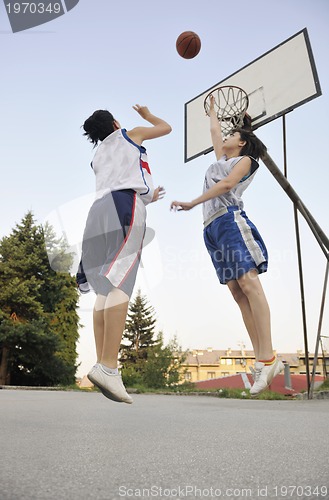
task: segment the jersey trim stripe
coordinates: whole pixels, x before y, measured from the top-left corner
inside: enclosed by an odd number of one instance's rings
[[[137,261],[139,260],[141,255],[143,243],[143,240],[141,243],[140,249],[137,254],[136,257],[132,263],[130,267],[127,271],[124,277],[120,283],[119,283],[118,287],[121,287],[128,277],[132,269],[134,269],[135,266]]]
[[[234,219],[237,224],[238,228],[245,244],[253,260],[257,266],[266,261],[266,259],[262,251],[257,242],[254,238],[250,227],[247,223],[245,219],[241,215],[240,210],[234,212]]]
[[[142,154],[146,154],[146,150],[144,146],[140,146],[133,141],[127,134],[127,133],[126,129],[121,129],[122,134],[125,139],[139,150],[140,154],[139,158],[140,166],[140,171],[143,181],[144,184],[146,188],[146,191],[139,194],[142,196],[144,196],[148,194],[150,190],[150,188],[147,183],[144,174],[143,167],[143,163],[147,163],[142,161]],[[149,168],[145,170],[147,170],[150,175],[150,173]]]
[[[129,227],[125,238],[119,250],[104,275],[112,284],[115,287],[119,287],[124,282],[139,256],[143,241],[145,229],[145,207],[142,201],[135,192],[134,199],[134,203],[132,209],[132,215]]]
[[[146,195],[149,193],[150,188],[147,183],[144,175],[143,166],[143,161],[141,157],[143,155],[140,155],[140,170],[143,180],[144,183],[147,189],[145,192],[140,193],[141,196]],[[145,170],[147,170],[146,168]]]
[[[122,134],[124,138],[138,149],[141,153],[145,153],[146,151],[145,147],[141,146],[136,143],[131,139],[130,138],[127,134],[127,133],[126,129],[121,129]]]
[[[132,209],[132,215],[129,228],[125,238],[121,246],[105,274],[106,277],[109,277],[111,270],[119,256],[125,245],[129,237],[133,224],[135,215],[136,199],[137,196],[135,192],[134,199],[134,201]]]

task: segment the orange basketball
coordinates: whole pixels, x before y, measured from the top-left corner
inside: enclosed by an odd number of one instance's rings
[[[195,32],[189,31],[185,31],[179,35],[176,41],[176,47],[178,54],[182,57],[186,59],[191,59],[195,57],[200,51],[201,47],[201,41],[199,37]]]

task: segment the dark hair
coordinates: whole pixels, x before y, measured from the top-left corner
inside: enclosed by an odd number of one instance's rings
[[[113,116],[109,111],[105,110],[96,110],[84,123],[82,128],[86,131],[83,135],[87,136],[88,140],[94,144],[94,148],[98,143],[98,141],[102,141],[109,135],[114,131],[114,122],[115,120]]]
[[[266,146],[264,145],[252,131],[251,129],[241,128],[237,128],[232,131],[232,133],[237,132],[240,134],[241,140],[247,142],[242,148],[240,154],[242,156],[251,156],[257,160],[263,156],[267,150]]]

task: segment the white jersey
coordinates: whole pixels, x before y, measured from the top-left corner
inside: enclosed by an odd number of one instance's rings
[[[92,167],[96,176],[96,199],[100,198],[109,192],[127,189],[131,189],[138,193],[145,205],[152,201],[154,190],[151,173],[149,167],[145,148],[136,144],[129,138],[125,129],[120,129],[115,131],[105,138],[98,147],[92,162]]]
[[[249,185],[253,179],[259,166],[258,162],[254,158],[250,157],[251,161],[251,168],[249,173],[235,186],[228,192],[222,195],[207,201],[203,203],[203,217],[204,223],[222,209],[231,206],[238,206],[240,210],[243,210],[242,194]],[[241,156],[227,159],[225,155],[210,166],[206,172],[203,193],[209,189],[214,185],[229,175],[233,168],[244,156]]]

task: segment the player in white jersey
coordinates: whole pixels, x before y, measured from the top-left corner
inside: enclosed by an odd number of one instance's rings
[[[236,129],[223,141],[221,129],[214,107],[214,97],[210,101],[210,132],[217,161],[210,166],[206,173],[203,194],[191,202],[172,201],[171,208],[175,210],[189,210],[202,203],[204,220],[204,240],[220,282],[228,286],[241,311],[243,319],[254,349],[256,361],[253,373],[254,383],[250,391],[251,395],[256,396],[267,388],[275,376],[283,370],[283,364],[274,355],[271,336],[270,311],[258,274],[266,271],[268,259],[265,245],[257,229],[247,216],[243,209],[242,195],[253,179],[259,166],[257,161],[266,148],[250,129]]]
[[[132,403],[132,399],[126,391],[117,367],[118,355],[126,320],[129,300],[133,290],[141,254],[146,225],[146,205],[164,197],[164,188],[160,186],[154,189],[143,141],[160,137],[171,132],[171,127],[167,122],[152,114],[145,106],[136,105],[132,107],[152,126],[138,126],[128,131],[122,127],[108,110],[97,110],[84,123],[85,134],[97,149],[91,164],[96,178],[96,198],[89,212],[83,237],[81,261],[77,275],[77,283],[81,291],[94,290],[97,295],[93,315],[93,321],[97,358],[97,362],[88,374],[88,378],[99,387],[104,395],[114,401]]]

